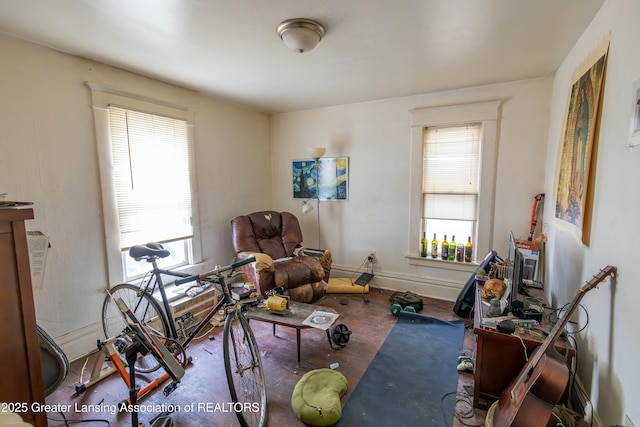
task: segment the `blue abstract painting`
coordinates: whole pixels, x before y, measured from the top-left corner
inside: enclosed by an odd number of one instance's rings
[[[348,199],[348,157],[341,157],[339,158],[320,158],[317,165],[315,160],[300,160],[292,162],[293,198],[308,199],[316,198],[319,190],[319,200],[344,200]]]

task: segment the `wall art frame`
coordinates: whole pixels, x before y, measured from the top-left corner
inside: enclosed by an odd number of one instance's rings
[[[324,201],[341,201],[348,200],[349,162],[349,157],[340,157],[328,158],[320,158],[317,166],[315,160],[311,159],[305,160],[296,160],[292,161],[292,171],[293,199],[314,199],[318,196],[316,192],[319,188],[319,200]],[[318,167],[318,177],[319,185],[317,185],[316,178],[316,167]]]
[[[608,35],[574,72],[562,129],[556,184],[555,217],[570,224],[583,243],[588,246],[590,242],[594,183],[597,160],[597,148],[601,110],[603,96],[610,35]]]

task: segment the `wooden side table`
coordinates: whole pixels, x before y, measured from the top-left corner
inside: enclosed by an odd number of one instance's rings
[[[302,323],[315,311],[320,311],[338,314],[335,310],[329,307],[297,302],[290,302],[290,311],[286,314],[278,314],[270,311],[265,307],[252,307],[246,313],[246,318],[273,324],[273,334],[275,337],[276,325],[278,325],[295,328],[296,332],[297,356],[297,366],[300,367],[301,351],[301,330],[313,327]],[[332,346],[331,337],[329,329],[335,321],[335,318],[325,329],[330,346]]]
[[[545,338],[541,332],[523,330],[512,335],[499,332],[492,326],[483,326],[483,319],[486,315],[487,305],[483,303],[481,293],[482,287],[476,285],[476,295],[474,313],[474,332],[476,336],[476,347],[474,381],[474,407],[488,407],[494,401],[498,399],[504,390],[519,373],[526,362],[525,353],[527,358],[534,349],[541,345]],[[555,344],[556,349],[566,357],[567,365],[571,371],[575,354],[573,346],[565,339],[558,339]],[[529,289],[531,296],[535,297],[546,303],[543,290]],[[549,331],[552,326],[544,317],[538,329]],[[560,402],[566,402],[571,384],[570,382]]]

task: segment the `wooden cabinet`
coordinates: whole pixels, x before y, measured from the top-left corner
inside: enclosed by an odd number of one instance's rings
[[[545,335],[539,331],[550,330],[552,326],[544,317],[539,327],[530,331],[524,330],[511,335],[499,332],[492,326],[486,326],[484,322],[487,305],[483,303],[481,295],[482,287],[477,286],[476,290],[474,314],[474,331],[476,335],[476,353],[474,377],[474,407],[486,407],[499,398],[503,391],[520,372],[526,362],[526,358],[544,341]],[[565,356],[567,365],[571,369],[576,350],[565,339],[558,339],[555,344],[556,350]],[[531,295],[545,302],[544,293],[540,290],[530,290]],[[568,395],[569,384],[560,402],[566,402]]]
[[[0,357],[0,402],[11,403],[8,408],[22,416],[23,420],[36,426],[47,427],[46,412],[37,410],[38,404],[44,404],[45,400],[38,339],[25,225],[24,220],[34,219],[33,208],[0,208],[0,338],[1,342]]]

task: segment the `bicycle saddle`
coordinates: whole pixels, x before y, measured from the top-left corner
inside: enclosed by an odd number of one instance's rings
[[[129,255],[136,260],[140,260],[146,258],[164,258],[169,256],[170,252],[164,248],[161,244],[155,242],[151,242],[144,245],[136,245],[132,246],[129,250]]]

